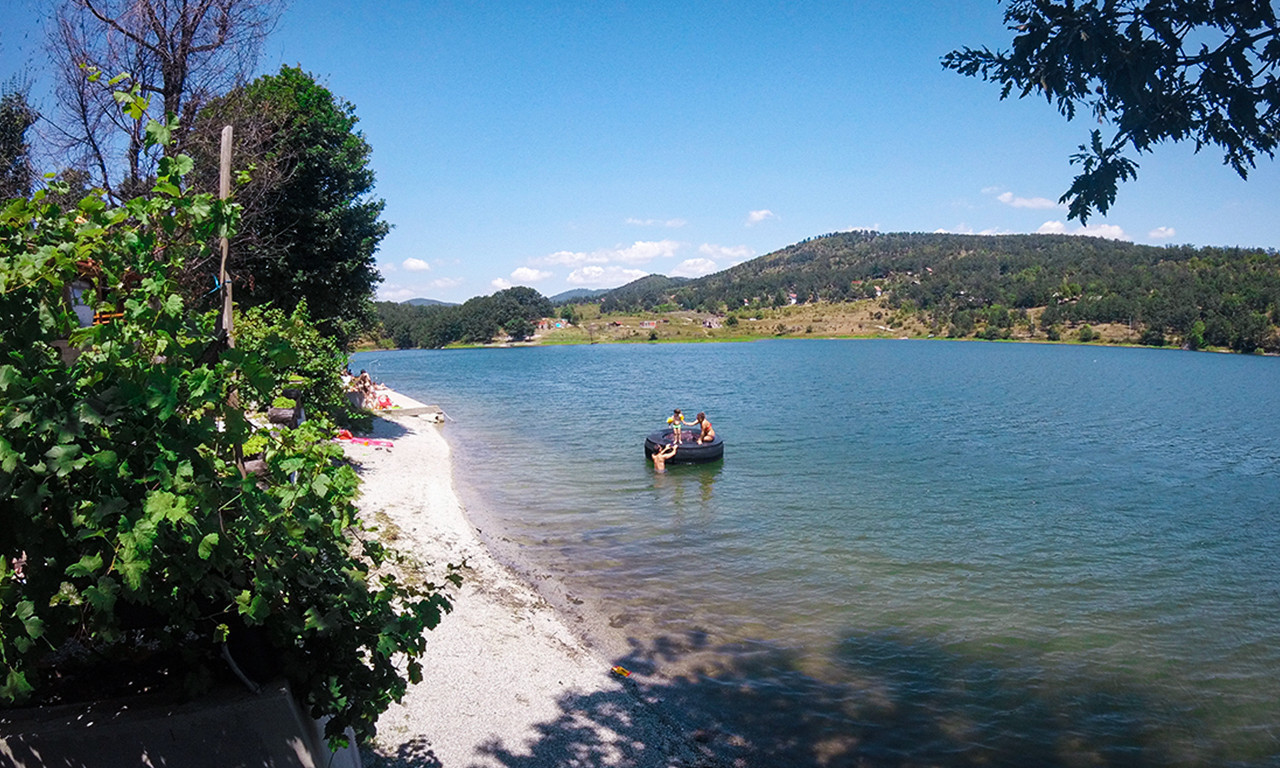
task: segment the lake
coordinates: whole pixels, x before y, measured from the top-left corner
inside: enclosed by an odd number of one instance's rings
[[[470,517],[500,556],[523,572],[613,661],[637,672],[637,692],[689,717],[708,746],[747,765],[1280,765],[1280,370],[1280,359],[1163,350],[939,341],[780,340],[737,344],[653,344],[361,353],[352,362],[393,388],[446,410],[457,485]],[[654,473],[641,444],[675,408],[706,412],[726,444],[724,461]]]

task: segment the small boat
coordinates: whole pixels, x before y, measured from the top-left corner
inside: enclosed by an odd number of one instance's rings
[[[712,440],[702,443],[697,442],[698,430],[682,430],[682,438],[675,454],[666,460],[669,463],[704,463],[718,460],[723,457],[724,445],[719,433]],[[644,442],[645,454],[647,458],[660,449],[672,445],[673,429],[666,429],[650,434]]]

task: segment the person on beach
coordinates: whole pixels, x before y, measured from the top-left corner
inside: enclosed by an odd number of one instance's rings
[[[696,416],[696,425],[700,426],[701,431],[697,441],[700,444],[713,441],[715,437],[715,432],[710,421],[706,417],[705,412],[699,412]]]
[[[673,433],[673,444],[679,444],[681,441],[681,432],[682,426],[693,426],[693,424],[686,422],[683,416],[681,409],[677,408],[673,410],[673,416],[667,418],[667,423],[672,427]]]
[[[675,455],[678,446],[675,443],[657,450],[651,455],[654,464],[655,472],[661,473],[665,471],[665,461]]]

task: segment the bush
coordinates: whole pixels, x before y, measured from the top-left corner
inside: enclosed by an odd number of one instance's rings
[[[1091,326],[1085,323],[1079,330],[1077,334],[1078,340],[1083,343],[1088,343],[1093,341],[1097,338],[1097,334]]]
[[[1143,345],[1152,346],[1164,346],[1166,342],[1163,332],[1159,327],[1149,326],[1140,334],[1139,343]]]
[[[189,309],[172,279],[188,257],[202,256],[234,222],[235,209],[215,199],[181,192],[187,157],[164,157],[152,194],[113,208],[92,194],[67,213],[48,203],[43,191],[0,210],[0,422],[0,684],[0,704],[56,700],[56,681],[88,663],[90,677],[105,669],[168,674],[194,693],[204,689],[226,668],[219,654],[247,633],[265,640],[275,663],[313,716],[333,715],[326,732],[337,742],[345,726],[371,735],[377,716],[419,676],[425,634],[452,606],[439,584],[408,584],[387,572],[399,557],[365,534],[352,506],[359,479],[329,439],[334,426],[322,419],[274,432],[253,426],[231,396],[265,404],[302,357],[280,330],[280,343],[228,349],[219,336],[217,312]],[[86,295],[90,308],[114,316],[111,322],[81,328],[63,291],[86,276],[98,286]],[[266,470],[258,477],[243,474],[238,456],[251,441],[263,450]],[[146,133],[154,142],[166,130],[153,122]]]
[[[273,379],[269,386],[273,399],[278,399],[285,389],[297,389],[309,417],[323,415],[346,425],[354,415],[341,380],[341,372],[347,359],[332,339],[322,335],[311,320],[305,298],[287,315],[279,309],[260,306],[238,312],[234,326],[236,347],[262,359],[276,359],[284,364],[272,369]],[[246,403],[246,405],[261,407],[261,403]]]

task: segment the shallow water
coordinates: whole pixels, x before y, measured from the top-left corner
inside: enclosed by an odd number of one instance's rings
[[[621,345],[360,354],[353,363],[399,391],[445,408],[459,488],[476,523],[504,557],[520,563],[611,657],[646,675],[643,689],[691,714],[712,746],[749,764],[834,765],[1063,765],[1280,764],[1280,359],[1136,349],[945,342],[808,340],[709,345]],[[641,442],[675,408],[707,412],[727,444],[724,462],[652,472]]]

